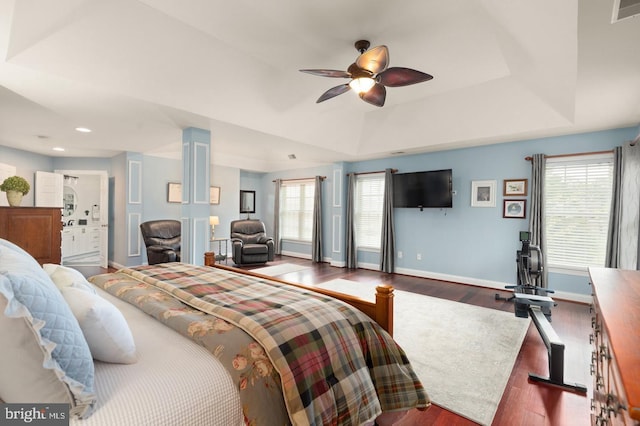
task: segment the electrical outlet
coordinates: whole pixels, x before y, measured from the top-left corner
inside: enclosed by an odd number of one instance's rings
[[[417,260],[422,260],[422,255],[421,253],[417,253]]]
[[[402,251],[398,251],[398,257],[399,259],[403,257],[403,253]]]

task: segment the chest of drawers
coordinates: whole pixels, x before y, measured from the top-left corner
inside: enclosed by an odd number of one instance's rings
[[[61,260],[61,237],[62,225],[60,208],[28,207],[0,207],[0,238],[10,241],[19,246],[33,256],[40,264],[49,263],[59,264]]]
[[[588,268],[594,292],[594,313],[592,319],[592,332],[590,337],[593,347],[591,359],[591,373],[594,379],[593,397],[591,405],[592,413],[592,425],[640,425],[640,271],[623,270],[607,268]]]

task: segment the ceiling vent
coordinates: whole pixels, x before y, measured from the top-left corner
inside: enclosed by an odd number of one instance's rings
[[[615,23],[624,19],[640,15],[640,0],[614,0],[614,6],[612,18],[612,23]]]

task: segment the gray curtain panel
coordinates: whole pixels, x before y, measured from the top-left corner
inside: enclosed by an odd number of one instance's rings
[[[357,249],[355,237],[355,223],[354,218],[356,182],[356,176],[353,172],[348,175],[347,201],[346,208],[346,234],[345,238],[346,254],[346,267],[353,269],[357,268]]]
[[[639,252],[640,247],[639,240],[640,216],[640,147],[638,143],[632,146],[629,142],[622,146],[622,181],[621,192],[620,235],[618,247],[619,257],[619,268],[625,269],[636,270],[640,269],[639,260],[640,259]]]
[[[393,177],[391,169],[386,169],[385,174],[383,208],[382,223],[381,242],[380,265],[380,270],[389,273],[394,273],[395,249],[395,235],[394,220],[393,197]]]
[[[322,179],[319,175],[315,177],[314,199],[312,241],[312,262],[322,262],[323,258],[322,251]]]
[[[620,263],[619,249],[620,241],[621,208],[622,176],[622,147],[614,147],[612,198],[606,251],[605,266],[613,268],[620,268]]]
[[[531,245],[535,245],[539,247],[542,253],[542,264],[546,265],[546,257],[544,227],[544,182],[545,166],[546,162],[544,154],[534,154],[532,161],[531,188],[531,195],[529,229],[531,236]],[[534,284],[543,288],[548,288],[547,279],[548,274],[546,266],[544,266],[543,272]]]
[[[282,179],[276,179],[275,184],[274,217],[274,237],[273,235],[274,243],[274,252],[277,256],[281,254],[281,249],[280,226],[280,192],[282,183]]]

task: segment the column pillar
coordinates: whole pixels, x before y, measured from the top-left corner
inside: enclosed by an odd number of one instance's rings
[[[332,190],[332,208],[331,227],[332,231],[331,246],[331,266],[344,267],[346,263],[345,244],[346,205],[346,178],[345,174],[346,166],[345,162],[333,163],[332,177],[331,181],[333,185]]]
[[[208,251],[209,233],[210,197],[210,131],[192,127],[183,130],[182,143],[182,161],[183,167],[182,190],[182,203],[181,256],[183,262],[199,265],[204,265],[204,253]]]

